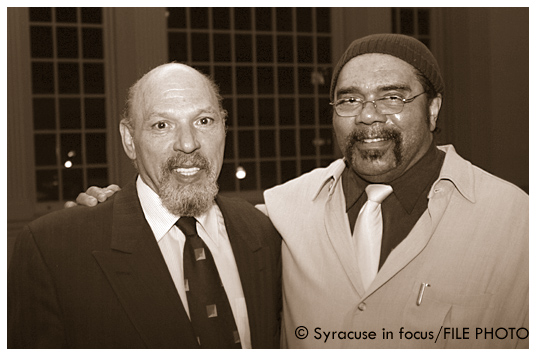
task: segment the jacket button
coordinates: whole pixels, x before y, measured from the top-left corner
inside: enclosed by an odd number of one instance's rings
[[[366,308],[366,304],[363,302],[358,305],[358,308],[360,311],[364,311]]]

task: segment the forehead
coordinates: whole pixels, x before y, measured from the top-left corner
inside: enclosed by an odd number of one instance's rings
[[[206,78],[192,69],[179,67],[180,68],[166,68],[155,73],[152,73],[140,83],[138,93],[134,100],[141,105],[141,109],[145,111],[152,111],[158,108],[182,110],[209,110],[218,111],[218,101],[214,92],[210,84]]]
[[[384,54],[373,53],[371,54],[366,54],[355,57],[345,64],[340,73],[337,82],[337,88],[350,87],[354,87],[362,89],[373,90],[383,87],[387,87],[395,85],[403,85],[411,88],[420,85],[417,75],[416,69],[408,63],[400,59],[390,55]]]

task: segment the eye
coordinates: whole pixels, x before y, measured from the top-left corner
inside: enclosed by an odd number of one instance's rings
[[[346,105],[350,104],[351,105],[360,104],[362,101],[360,99],[352,97],[348,97],[350,98],[346,98],[339,100],[338,104]]]
[[[167,128],[168,127],[169,127],[168,123],[160,121],[156,123],[152,126],[155,128],[159,130],[162,130]]]
[[[383,97],[381,100],[396,102],[397,101],[402,101],[403,99],[402,97],[395,95],[388,95],[390,96]]]
[[[198,119],[196,123],[202,126],[206,126],[212,124],[214,121],[214,119],[209,117],[204,117],[199,119]]]

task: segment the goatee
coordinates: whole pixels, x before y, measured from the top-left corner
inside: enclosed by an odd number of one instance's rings
[[[216,170],[207,158],[197,152],[190,154],[181,153],[174,157],[170,157],[161,167],[161,179],[158,193],[164,207],[173,214],[179,216],[198,216],[204,213],[210,209],[218,192]],[[180,185],[173,176],[175,169],[182,166],[195,166],[205,171],[206,179],[184,185]]]
[[[349,134],[346,139],[344,152],[345,156],[352,165],[356,165],[355,154],[359,154],[362,159],[370,162],[381,159],[384,155],[388,154],[389,151],[375,149],[361,149],[356,145],[366,139],[375,139],[379,138],[393,141],[395,145],[393,151],[396,165],[400,164],[402,160],[402,140],[400,132],[392,128],[385,127],[381,128],[374,127],[369,129],[365,128],[356,129]]]

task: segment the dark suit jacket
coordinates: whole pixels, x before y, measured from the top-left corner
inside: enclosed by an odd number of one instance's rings
[[[198,347],[191,325],[151,229],[144,217],[135,186],[132,182],[110,200],[93,208],[76,207],[49,214],[29,224],[18,237],[8,273],[8,348],[193,348]],[[223,215],[239,272],[247,307],[253,348],[279,348],[281,300],[281,239],[267,217],[243,200],[218,196],[217,201]]]

